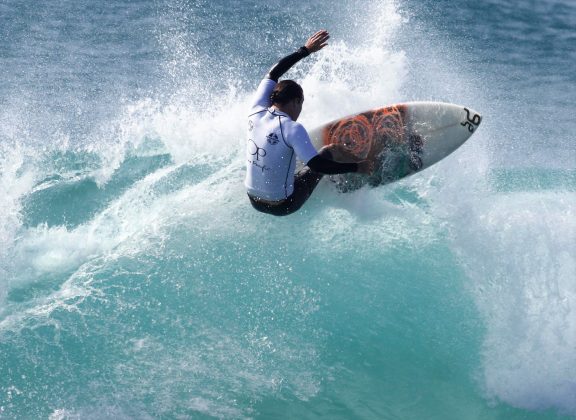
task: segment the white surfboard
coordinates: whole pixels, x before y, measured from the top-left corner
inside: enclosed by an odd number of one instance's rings
[[[343,192],[356,189],[366,184],[376,186],[395,181],[425,169],[447,156],[463,144],[477,129],[482,119],[479,113],[467,107],[442,102],[409,102],[363,112],[339,119],[312,130],[309,134],[314,144],[318,148],[326,145],[337,144],[341,145],[341,154],[333,156],[337,160],[345,161],[369,159],[375,163],[375,171],[373,175],[348,174],[331,177]]]

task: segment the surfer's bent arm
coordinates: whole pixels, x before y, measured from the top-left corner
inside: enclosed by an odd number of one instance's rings
[[[279,79],[283,75],[294,65],[303,58],[324,48],[327,44],[329,37],[328,31],[322,30],[312,35],[306,42],[304,46],[300,48],[295,52],[283,58],[272,67],[260,84],[258,88],[255,96],[252,102],[252,108],[260,107],[267,108],[272,105],[270,99],[270,95]]]
[[[280,77],[286,73],[289,69],[299,61],[304,58],[310,54],[309,50],[304,46],[293,53],[283,58],[271,68],[269,72],[267,73],[266,78],[278,82]]]
[[[295,64],[303,58],[311,54],[320,50],[325,47],[330,36],[326,30],[320,30],[315,33],[306,41],[305,45],[293,53],[283,58],[275,65],[272,68],[269,72],[266,77],[277,82],[281,76],[285,73]]]
[[[270,98],[272,92],[280,77],[302,58],[306,57],[309,53],[306,47],[301,47],[299,50],[285,57],[272,67],[269,72],[260,83],[254,97],[252,104],[252,108],[258,107],[267,108],[272,105]]]
[[[303,47],[301,47],[295,52],[285,57],[272,67],[266,76],[269,79],[278,82],[281,76],[289,70],[294,64],[313,53],[320,50],[325,47],[330,36],[326,30],[321,30],[312,35],[306,42]]]

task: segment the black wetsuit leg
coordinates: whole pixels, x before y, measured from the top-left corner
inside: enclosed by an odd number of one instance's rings
[[[274,204],[265,203],[260,201],[256,198],[249,196],[252,206],[258,211],[277,216],[285,216],[293,213],[299,210],[302,206],[310,197],[318,184],[324,175],[309,168],[305,167],[295,175],[294,186],[294,192],[286,199]],[[321,151],[319,155],[326,159],[332,159],[330,151],[325,149]]]

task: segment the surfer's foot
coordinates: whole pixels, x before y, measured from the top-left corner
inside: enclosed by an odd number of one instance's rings
[[[416,154],[412,153],[410,155],[410,160],[409,165],[411,169],[415,171],[419,170],[423,167],[423,163],[421,157]]]
[[[423,140],[421,136],[417,134],[411,134],[409,138],[409,143],[410,149],[412,152],[421,153],[423,149]]]
[[[421,136],[417,134],[412,134],[409,138],[409,145],[410,149],[409,156],[409,166],[412,170],[416,171],[420,170],[423,166],[421,156],[423,149],[423,140]]]

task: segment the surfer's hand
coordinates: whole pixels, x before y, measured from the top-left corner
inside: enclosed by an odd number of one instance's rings
[[[316,52],[325,47],[327,45],[326,41],[330,38],[328,31],[324,30],[321,30],[312,35],[306,42],[305,45],[306,49],[311,53]]]
[[[374,169],[374,161],[364,160],[357,163],[358,164],[358,168],[357,172],[363,174],[370,175],[373,173]]]

